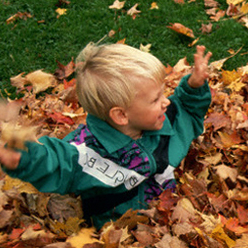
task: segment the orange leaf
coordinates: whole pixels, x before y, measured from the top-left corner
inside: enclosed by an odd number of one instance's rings
[[[192,30],[179,23],[170,23],[171,26],[166,26],[169,28],[177,32],[192,38],[196,38],[195,37]]]
[[[71,125],[75,124],[74,123],[74,121],[72,120],[73,119],[67,116],[64,116],[62,113],[53,111],[53,113],[47,115],[50,117],[58,123],[66,124]]]

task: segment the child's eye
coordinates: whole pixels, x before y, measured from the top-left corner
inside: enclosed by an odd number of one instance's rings
[[[155,101],[152,102],[157,102],[159,99],[159,97],[153,100]]]

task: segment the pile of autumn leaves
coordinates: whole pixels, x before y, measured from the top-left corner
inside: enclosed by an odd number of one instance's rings
[[[62,247],[90,248],[117,247],[121,248],[134,247],[221,247],[248,247],[248,187],[247,169],[248,159],[247,133],[248,123],[248,105],[247,101],[248,83],[248,66],[231,71],[225,71],[221,69],[225,59],[210,64],[210,76],[209,83],[212,94],[212,102],[205,120],[205,131],[192,145],[188,155],[176,172],[178,183],[176,194],[166,190],[158,199],[153,202],[148,210],[134,211],[130,210],[125,213],[120,220],[113,223],[107,223],[100,233],[96,233],[94,228],[87,228],[84,223],[80,199],[70,196],[62,196],[54,194],[43,194],[39,192],[30,185],[20,181],[12,179],[1,172],[0,189],[0,247]],[[74,75],[75,65],[72,61],[65,66],[58,63],[58,68],[53,75],[40,70],[25,75],[21,74],[11,78],[11,82],[24,97],[14,101],[7,100],[1,104],[1,142],[8,142],[10,146],[23,148],[25,139],[36,141],[39,136],[45,135],[61,138],[76,128],[79,123],[85,122],[86,115],[78,103],[75,93],[75,82]],[[166,96],[171,95],[182,77],[191,72],[192,68],[183,57],[174,67],[166,67],[167,74],[166,81]]]

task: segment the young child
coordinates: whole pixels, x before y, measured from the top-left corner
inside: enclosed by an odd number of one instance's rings
[[[138,209],[145,208],[151,199],[158,196],[165,188],[175,188],[173,171],[187,154],[188,150],[193,139],[197,138],[203,132],[203,120],[211,100],[211,94],[206,80],[208,76],[207,70],[211,52],[205,54],[205,46],[197,46],[197,51],[194,56],[195,66],[193,73],[182,78],[180,84],[175,90],[174,94],[167,99],[164,95],[165,88],[164,79],[166,75],[163,64],[152,55],[126,45],[116,44],[98,46],[91,43],[79,54],[77,61],[77,90],[80,103],[88,113],[87,120],[87,125],[81,125],[74,131],[62,140],[45,136],[39,139],[42,144],[31,142],[26,143],[27,151],[21,150],[15,151],[4,147],[0,147],[0,158],[4,171],[10,175],[31,183],[42,192],[54,192],[62,194],[74,193],[82,197],[85,218],[92,218],[95,226],[99,228],[107,221],[117,219],[129,209]]]

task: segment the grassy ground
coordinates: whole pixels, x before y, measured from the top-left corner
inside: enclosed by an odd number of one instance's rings
[[[248,51],[248,30],[235,20],[227,19],[217,22],[213,22],[213,30],[210,34],[202,35],[200,29],[202,23],[208,24],[210,20],[206,12],[203,0],[183,4],[177,4],[172,0],[157,0],[159,9],[150,10],[152,0],[140,1],[137,9],[142,12],[134,20],[126,13],[138,0],[127,0],[123,10],[116,11],[108,8],[114,0],[71,0],[69,5],[65,4],[60,5],[61,8],[67,8],[67,14],[57,17],[58,0],[41,0],[37,1],[29,0],[0,0],[0,49],[1,53],[0,80],[0,85],[3,95],[7,97],[6,90],[13,95],[14,89],[10,87],[10,82],[9,78],[23,72],[30,72],[40,68],[53,73],[57,65],[56,60],[66,65],[72,57],[76,57],[80,50],[90,41],[96,42],[106,35],[111,30],[115,30],[115,36],[106,38],[104,42],[116,42],[126,37],[126,43],[135,47],[139,48],[140,44],[152,44],[151,53],[156,56],[165,64],[175,65],[178,60],[186,56],[191,64],[195,47],[187,46],[193,40],[177,33],[166,27],[171,23],[178,22],[193,30],[195,36],[200,38],[197,44],[203,44],[213,53],[212,62],[229,56],[228,49],[236,51],[243,46],[240,53],[227,61],[224,68],[231,70],[247,64],[248,60],[248,54],[243,54]],[[18,12],[26,12],[31,14],[33,18],[19,19],[7,25],[6,20]],[[219,0],[220,8],[224,10],[228,7],[225,0]]]

